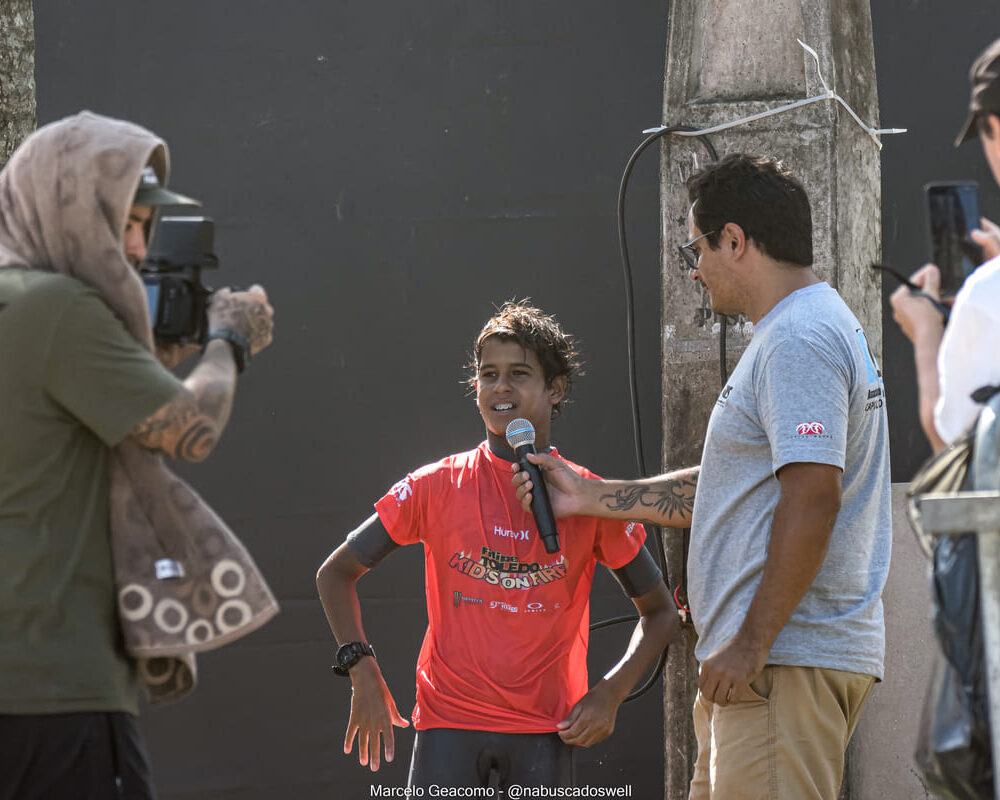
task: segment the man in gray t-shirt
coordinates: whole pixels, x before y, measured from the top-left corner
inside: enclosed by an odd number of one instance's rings
[[[694,278],[708,290],[715,312],[746,315],[755,326],[754,338],[718,399],[709,422],[701,466],[641,481],[586,481],[545,456],[530,457],[544,468],[552,504],[558,516],[583,513],[691,529],[688,586],[701,666],[694,719],[699,751],[690,796],[694,800],[816,797],[835,800],[839,792],[844,752],[864,700],[883,671],[884,629],[881,596],[888,570],[891,535],[888,436],[881,374],[857,320],[836,293],[813,273],[811,212],[804,188],[779,161],[733,154],[688,179],[690,241],[680,248]],[[531,484],[524,471],[514,476],[522,502],[529,506]]]
[[[816,283],[786,295],[756,323],[753,339],[717,400],[709,422],[694,506],[688,572],[688,592],[699,638],[695,654],[703,663],[738,634],[760,585],[769,557],[768,542],[785,488],[781,469],[799,463],[827,465],[842,482],[840,506],[821,567],[771,645],[767,664],[832,668],[882,678],[884,639],[881,593],[888,570],[891,526],[889,498],[888,444],[882,380],[860,325],[836,292],[825,283]]]

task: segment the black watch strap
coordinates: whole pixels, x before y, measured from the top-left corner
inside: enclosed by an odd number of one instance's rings
[[[241,335],[232,329],[227,327],[213,328],[207,335],[205,346],[211,341],[215,339],[225,340],[229,343],[238,373],[242,373],[250,359],[250,349],[247,340]]]
[[[375,658],[375,650],[369,643],[356,641],[342,644],[338,649],[336,655],[336,662],[332,668],[337,675],[344,676],[348,676],[350,669],[354,667],[362,658],[369,655]]]

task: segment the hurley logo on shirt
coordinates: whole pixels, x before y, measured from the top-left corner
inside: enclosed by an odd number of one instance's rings
[[[816,421],[812,422],[805,422],[798,425],[796,431],[797,435],[822,435],[824,431],[823,423]]]
[[[523,541],[529,541],[529,533],[528,529],[520,530],[505,529],[502,525],[494,525],[493,534],[499,537]]]

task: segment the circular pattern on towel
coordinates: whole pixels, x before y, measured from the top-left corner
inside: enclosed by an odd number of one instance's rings
[[[147,617],[153,607],[153,597],[150,591],[141,585],[133,583],[122,588],[119,593],[119,607],[122,614],[129,621],[137,621]]]
[[[211,617],[215,612],[219,603],[219,598],[211,584],[207,581],[199,581],[195,587],[192,594],[191,603],[192,607],[197,614],[202,617]]]
[[[243,626],[251,620],[253,615],[249,604],[241,600],[232,599],[222,603],[217,612],[215,619],[216,627],[223,633],[228,633]],[[236,612],[238,619],[234,621],[230,612]]]
[[[246,576],[242,567],[236,562],[231,559],[221,559],[213,568],[211,574],[211,585],[221,597],[234,597],[242,593],[246,583]]]
[[[189,512],[198,507],[198,500],[192,491],[184,482],[179,479],[175,478],[168,487],[168,492],[172,501],[177,509],[184,513]]]
[[[138,659],[138,668],[144,682],[150,685],[162,685],[168,683],[173,677],[177,663],[176,659],[168,658]]]
[[[97,165],[104,177],[108,178],[113,181],[119,181],[124,177],[132,164],[132,160],[127,152],[122,148],[108,148],[98,153],[96,159]]]
[[[215,636],[215,630],[210,622],[205,619],[197,619],[189,625],[185,634],[186,641],[190,644],[201,644],[210,640]]]
[[[167,633],[175,634],[181,631],[187,624],[189,617],[187,609],[179,602],[171,598],[164,598],[157,603],[154,613],[154,621],[159,628]]]
[[[202,552],[206,554],[213,559],[217,558],[227,551],[226,542],[222,533],[218,527],[208,525],[199,529],[195,538],[197,544]]]

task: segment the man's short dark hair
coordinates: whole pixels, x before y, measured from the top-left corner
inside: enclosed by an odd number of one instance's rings
[[[770,157],[731,154],[691,175],[686,182],[689,200],[693,204],[693,219],[701,233],[712,233],[705,238],[712,250],[718,248],[720,230],[729,222],[740,226],[749,240],[763,253],[773,259],[805,267],[813,264],[811,211],[809,201],[804,188],[782,162]]]
[[[468,366],[471,373],[467,382],[473,389],[481,362],[483,347],[488,339],[495,337],[503,341],[515,341],[523,348],[535,353],[541,365],[546,386],[550,386],[555,377],[566,376],[566,391],[562,401],[553,407],[553,417],[559,413],[574,379],[583,373],[575,338],[565,332],[554,317],[531,305],[527,299],[506,301],[485,324],[474,341],[472,358]]]

